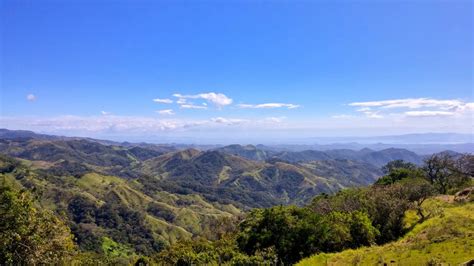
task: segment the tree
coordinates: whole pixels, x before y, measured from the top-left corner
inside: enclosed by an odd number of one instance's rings
[[[411,169],[403,168],[393,168],[388,174],[384,176],[377,180],[375,184],[380,185],[390,185],[405,179],[412,179],[423,178],[424,176],[424,172],[420,169],[415,168]]]
[[[428,217],[424,214],[422,206],[423,202],[428,198],[434,194],[435,194],[435,190],[433,186],[426,179],[418,178],[417,179],[407,180],[403,180],[402,183],[404,186],[406,197],[411,204],[411,207],[415,209],[420,217],[420,222],[424,221]]]
[[[404,224],[403,220],[405,216],[405,212],[409,209],[410,203],[406,197],[403,184],[396,183],[389,186],[375,186],[367,191],[367,196],[370,200],[367,207],[369,216],[372,221],[372,224],[379,230],[380,234],[377,238],[377,244],[382,244],[396,239],[404,234]]]
[[[402,168],[403,169],[413,170],[417,168],[417,167],[415,164],[401,160],[394,160],[389,162],[384,166],[382,167],[382,171],[386,174],[387,174],[393,171],[393,170]]]
[[[460,178],[461,183],[465,183],[471,179],[474,178],[474,155],[468,154],[464,154],[456,159],[454,163],[454,167],[453,169],[456,173],[458,175],[462,178]]]
[[[415,164],[401,160],[395,160],[386,164],[382,169],[385,174],[386,175],[380,178],[376,181],[376,185],[389,185],[404,179],[409,178],[424,178],[424,173],[422,169],[418,168]]]
[[[0,189],[0,261],[10,264],[24,265],[47,264],[54,264],[72,255],[74,245],[69,228],[51,212],[36,206],[27,190],[16,191],[1,184]]]
[[[351,213],[351,217],[350,230],[352,239],[351,248],[356,248],[362,246],[366,246],[374,244],[376,240],[380,235],[379,230],[373,226],[368,214],[364,212],[358,211]]]
[[[427,179],[435,186],[439,193],[446,194],[451,189],[458,189],[467,183],[468,183],[471,178],[474,171],[474,160],[472,155],[464,155],[457,158],[447,153],[441,153],[437,154],[434,154],[425,161],[424,170],[425,170]]]
[[[445,194],[447,191],[449,178],[452,174],[451,170],[453,162],[450,155],[446,153],[442,154],[434,154],[428,158],[425,162],[424,168],[428,179],[433,185],[437,186],[440,193]]]
[[[306,208],[300,208],[293,206],[284,207],[279,206],[274,208],[252,210],[249,214],[240,224],[240,232],[237,237],[237,241],[239,248],[248,254],[253,255],[257,252],[270,248],[274,248],[280,262],[287,264],[291,264],[318,251],[324,251],[325,245],[329,236],[329,225],[323,220],[321,216]]]

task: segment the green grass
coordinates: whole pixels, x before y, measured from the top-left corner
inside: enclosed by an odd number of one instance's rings
[[[296,265],[304,266],[315,265],[384,265],[385,262],[388,265],[456,265],[474,259],[474,203],[468,203],[461,205],[454,203],[448,203],[435,199],[427,201],[424,205],[426,210],[435,214],[431,218],[421,223],[414,226],[413,230],[397,241],[384,245],[347,250],[339,253],[321,254],[314,255],[301,261]],[[407,213],[407,221],[408,225],[413,224],[415,218],[412,213]]]
[[[103,237],[102,239],[102,243],[101,248],[104,253],[106,256],[117,257],[128,257],[134,254],[133,249],[122,244],[120,244],[107,237]]]

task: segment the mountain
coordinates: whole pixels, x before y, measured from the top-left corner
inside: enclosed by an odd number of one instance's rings
[[[140,171],[159,179],[164,189],[178,193],[198,193],[210,200],[216,200],[222,203],[232,203],[245,208],[252,207],[266,207],[277,204],[302,203],[319,193],[329,193],[348,186],[363,186],[371,183],[382,173],[376,167],[362,163],[348,160],[335,163],[331,161],[323,161],[316,164],[294,164],[282,161],[267,162],[248,160],[244,158],[214,150],[210,151],[199,151],[191,149],[167,154],[145,161]],[[328,168],[338,168],[340,172],[329,172]]]
[[[278,152],[264,146],[257,147],[250,145],[245,146],[237,145],[231,145],[216,149],[216,150],[224,153],[236,155],[252,160],[263,161],[263,160],[276,159],[283,160],[291,163],[304,162],[327,160],[355,160],[373,165],[377,167],[381,167],[387,163],[394,160],[402,160],[416,164],[421,164],[423,161],[423,156],[418,155],[415,153],[405,149],[390,148],[378,151],[376,151],[366,148],[360,150],[338,149],[322,151],[314,150],[292,151],[282,151]]]
[[[277,154],[273,157],[280,159],[290,162],[305,162],[319,160],[327,160],[332,158],[327,154],[325,152],[312,150],[304,150],[306,151],[294,152],[287,152],[285,151]]]
[[[36,133],[32,131],[22,130],[15,130],[1,129],[0,127],[0,139],[35,139],[50,140],[61,139],[62,137],[50,135],[40,134]]]
[[[0,139],[0,153],[19,158],[35,161],[43,161],[55,164],[51,167],[60,171],[66,171],[74,175],[74,169],[69,167],[66,170],[65,165],[81,165],[81,168],[88,169],[91,171],[98,171],[105,174],[116,175],[124,177],[136,177],[140,173],[135,173],[130,170],[132,166],[139,163],[143,160],[161,155],[175,149],[167,147],[154,146],[150,148],[137,146],[104,145],[98,142],[85,139],[78,139],[74,138],[68,139],[57,139],[51,138],[45,139],[41,136],[40,139],[30,138]]]
[[[231,154],[240,156],[250,160],[264,161],[268,159],[273,155],[276,153],[268,149],[262,149],[261,147],[257,147],[253,145],[248,145],[244,146],[236,144],[232,145],[230,145],[223,147],[214,149],[223,153]]]
[[[423,142],[417,143],[385,143],[381,142],[371,143],[347,142],[338,142],[323,144],[282,144],[266,146],[262,145],[257,145],[257,147],[263,146],[267,149],[270,149],[276,151],[297,151],[312,150],[325,151],[337,149],[354,150],[358,150],[368,148],[375,151],[379,151],[385,149],[392,148],[405,149],[416,153],[422,155],[437,153],[446,150],[452,150],[461,153],[474,153],[474,144],[471,140],[470,142],[456,143],[426,143],[420,144]]]

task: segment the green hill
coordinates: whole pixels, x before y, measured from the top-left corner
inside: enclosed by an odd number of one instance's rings
[[[436,216],[416,225],[410,232],[398,241],[380,246],[365,247],[357,249],[351,249],[336,253],[322,253],[303,260],[297,264],[301,266],[318,265],[457,265],[474,259],[474,202],[462,204],[445,202],[438,199],[434,199],[425,203],[425,208],[432,209],[437,213]],[[406,219],[413,218],[414,214],[409,212]]]
[[[222,219],[233,217],[240,214],[240,210],[233,206],[206,201],[199,195],[189,195],[175,194],[160,190],[147,189],[137,180],[129,180],[114,176],[91,172],[78,177],[66,176],[55,176],[35,167],[35,162],[27,161],[20,162],[14,159],[0,156],[0,186],[10,186],[29,189],[36,194],[42,207],[54,210],[57,214],[66,215],[73,233],[77,236],[79,246],[84,250],[100,251],[100,247],[107,238],[119,243],[134,246],[136,251],[143,254],[150,254],[157,251],[164,245],[171,244],[179,240],[189,239],[194,236],[203,236],[212,237],[212,225]]]
[[[333,160],[304,163],[293,163],[277,160],[263,162],[251,160],[238,156],[215,151],[206,151],[202,152],[192,149],[180,151],[169,153],[144,161],[139,169],[134,169],[134,171],[145,173],[161,181],[158,185],[161,189],[175,193],[187,194],[194,193],[200,194],[210,201],[217,201],[221,203],[231,203],[243,208],[262,207],[268,207],[280,204],[304,204],[318,194],[323,193],[332,193],[346,187],[363,186],[373,183],[382,171],[371,165],[361,162],[345,160]]]

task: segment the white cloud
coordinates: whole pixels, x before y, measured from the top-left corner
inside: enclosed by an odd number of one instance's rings
[[[233,102],[233,100],[225,95],[220,93],[215,93],[211,92],[211,93],[198,94],[199,98],[202,98],[218,106],[222,106],[229,105]]]
[[[362,107],[364,108],[360,108],[355,111],[362,112],[370,111],[372,109],[369,107]]]
[[[28,94],[26,97],[27,100],[31,102],[36,101],[37,99],[37,97],[33,94]]]
[[[338,119],[344,119],[351,118],[355,117],[353,115],[343,114],[339,114],[337,115],[330,116],[333,118]]]
[[[126,136],[128,135],[153,134],[163,132],[179,132],[199,127],[203,130],[207,130],[211,131],[216,128],[234,126],[239,128],[243,125],[247,125],[256,128],[260,128],[264,127],[260,120],[251,120],[236,118],[229,118],[219,117],[201,120],[187,119],[169,119],[149,117],[108,115],[106,116],[78,116],[66,115],[64,116],[50,117],[46,118],[34,117],[0,117],[0,123],[1,127],[16,129],[26,129],[41,132],[77,134],[82,135],[84,134],[92,136],[95,134],[118,134]],[[174,114],[173,110],[169,109],[156,111],[160,114],[167,115]]]
[[[194,95],[184,95],[177,93],[173,94],[174,97],[178,98],[178,104],[184,104],[186,101],[186,99],[201,99],[205,100],[209,103],[211,103],[215,105],[220,108],[224,106],[232,104],[233,100],[225,95],[221,93],[218,93],[211,92],[207,93],[203,93]]]
[[[158,110],[157,113],[159,113],[161,115],[173,115],[175,114],[173,110],[171,109],[165,109],[163,110]]]
[[[185,109],[207,109],[207,106],[198,105],[188,104],[184,104],[180,105],[180,108]]]
[[[234,125],[240,124],[246,122],[248,122],[249,121],[244,119],[226,118],[221,117],[217,117],[215,118],[211,118],[211,121],[215,123],[223,124]]]
[[[275,123],[279,123],[283,122],[283,120],[287,117],[268,117],[263,120],[266,122]]]
[[[152,100],[155,101],[153,102],[160,103],[169,104],[173,103],[173,100],[169,99],[164,99],[156,98]]]
[[[103,111],[101,111],[101,114],[105,116],[106,115],[111,115],[111,112]]]
[[[462,111],[474,111],[474,102],[470,102],[466,103],[463,107],[459,108],[461,112]]]
[[[377,112],[367,111],[365,112],[363,112],[367,117],[372,118],[382,118],[384,117]]]
[[[357,111],[369,118],[382,118],[387,116],[396,117],[400,120],[404,117],[435,117],[458,116],[456,117],[464,116],[470,112],[474,111],[474,103],[470,102],[465,102],[458,99],[442,99],[420,98],[409,98],[405,99],[400,99],[376,101],[358,102],[349,103],[349,106],[360,107]],[[394,112],[393,109],[397,109]],[[415,110],[417,109],[423,109],[421,110]]]
[[[432,107],[439,108],[444,110],[448,110],[461,107],[465,105],[463,101],[455,99],[445,100],[440,100],[428,98],[409,98],[405,99],[399,99],[389,100],[375,101],[359,102],[355,102],[348,104],[351,106],[365,107],[394,108],[404,108],[415,109],[428,107]]]
[[[442,111],[408,111],[404,113],[404,114],[410,117],[420,117],[439,116],[451,116],[456,114],[454,112]]]
[[[241,108],[264,109],[267,108],[283,108],[294,109],[300,107],[300,105],[283,103],[265,103],[263,104],[238,104],[237,106]]]
[[[24,128],[38,131],[53,132],[119,132],[126,133],[149,132],[154,132],[172,130],[183,127],[186,123],[185,121],[159,119],[148,117],[122,116],[111,115],[103,116],[78,116],[67,115],[47,118],[30,117],[2,118],[0,122],[15,128]]]
[[[363,107],[356,110],[356,111],[364,114],[366,117],[371,118],[383,118],[383,117],[378,110],[377,112],[370,107]]]

